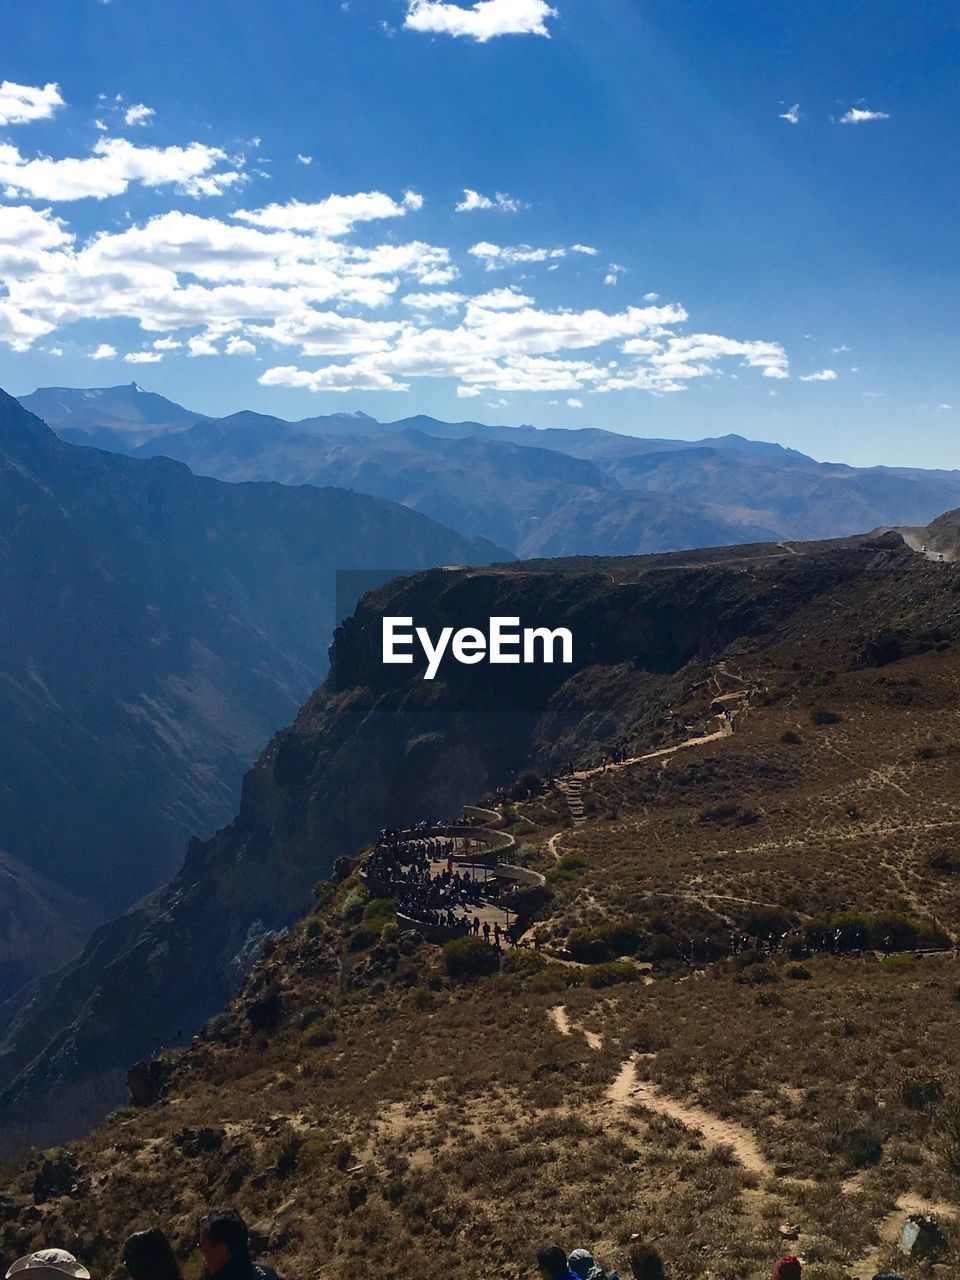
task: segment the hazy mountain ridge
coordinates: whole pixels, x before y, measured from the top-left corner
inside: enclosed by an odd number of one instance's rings
[[[644,553],[772,538],[807,539],[848,536],[871,526],[921,525],[960,502],[960,472],[822,464],[795,450],[733,434],[694,441],[643,439],[595,428],[572,429],[492,426],[475,422],[445,423],[422,414],[383,424],[364,414],[332,414],[289,423],[277,417],[241,411],[223,419],[205,418],[164,401],[156,411],[127,387],[78,394],[54,428],[77,440],[81,431],[102,447],[179,458],[196,471],[232,480],[275,479],[288,483],[342,484],[411,506],[464,532],[494,538],[521,556]],[[60,388],[55,397],[41,390],[23,402],[63,400],[66,393]],[[115,396],[114,420],[103,408]],[[576,459],[581,465],[576,471],[561,460]]]

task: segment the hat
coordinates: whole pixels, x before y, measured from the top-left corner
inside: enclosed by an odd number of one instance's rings
[[[582,1280],[586,1280],[594,1272],[598,1269],[593,1257],[589,1251],[583,1248],[577,1248],[570,1253],[568,1259],[569,1270]]]
[[[65,1276],[77,1280],[90,1280],[90,1271],[70,1253],[58,1248],[48,1248],[22,1257],[14,1262],[6,1272],[7,1280],[16,1275],[23,1274],[24,1280],[60,1280]]]

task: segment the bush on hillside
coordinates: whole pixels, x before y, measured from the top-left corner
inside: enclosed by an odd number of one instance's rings
[[[447,942],[442,949],[443,960],[448,973],[452,977],[458,979],[468,979],[489,976],[499,969],[499,953],[480,937],[464,936]]]

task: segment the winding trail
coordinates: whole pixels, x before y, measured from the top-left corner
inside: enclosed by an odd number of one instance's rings
[[[600,1051],[603,1046],[602,1037],[597,1033],[570,1023],[565,1007],[561,1005],[548,1009],[548,1017],[561,1035],[570,1036],[577,1029],[584,1037],[589,1047],[595,1051]]]
[[[622,1065],[619,1073],[606,1092],[607,1100],[618,1107],[636,1105],[678,1121],[686,1127],[700,1132],[709,1145],[729,1147],[747,1171],[765,1178],[773,1177],[773,1166],[762,1153],[753,1135],[743,1127],[714,1115],[699,1106],[682,1103],[662,1093],[653,1083],[638,1081],[636,1073],[636,1055],[632,1054]]]

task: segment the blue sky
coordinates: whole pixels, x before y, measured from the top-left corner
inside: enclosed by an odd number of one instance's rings
[[[960,467],[957,289],[957,11],[951,5],[695,3],[633,0],[483,0],[477,4],[422,0],[238,0],[228,7],[201,0],[37,0],[5,7],[0,102],[0,385],[20,394],[38,385],[106,385],[133,380],[207,413],[250,407],[291,417],[358,408],[387,420],[415,413],[696,438],[731,431],[784,443],[827,460]]]

